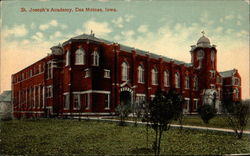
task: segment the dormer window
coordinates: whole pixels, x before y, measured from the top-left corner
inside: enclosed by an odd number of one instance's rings
[[[85,63],[85,53],[83,49],[81,48],[79,49],[75,52],[75,65],[84,65]]]
[[[99,53],[95,50],[92,54],[93,62],[93,66],[99,66]]]

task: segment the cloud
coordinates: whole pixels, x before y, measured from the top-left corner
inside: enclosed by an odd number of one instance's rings
[[[223,18],[226,20],[230,20],[234,19],[234,15],[228,15]]]
[[[91,30],[96,34],[99,36],[104,36],[110,33],[111,31],[112,33],[112,30],[109,24],[110,23],[104,22],[98,22],[93,19],[90,20],[85,23],[83,23],[84,32],[86,33],[90,33],[91,31]]]
[[[45,24],[41,24],[39,27],[40,30],[44,31],[50,28],[51,27],[57,27],[59,24],[57,20],[51,20],[50,22]],[[67,25],[63,24],[65,25],[61,26],[61,28],[67,27]]]
[[[123,21],[124,23],[123,17],[119,17],[117,18],[112,20],[112,24],[113,22],[117,27],[122,28],[123,26]]]
[[[34,34],[31,38],[35,40],[36,41],[42,41],[44,37],[43,33],[39,32],[36,32],[35,35]]]
[[[18,37],[22,37],[26,35],[27,33],[28,35],[28,30],[27,30],[25,25],[23,24],[21,25],[16,25],[11,28],[5,27],[3,30],[3,38],[6,38],[11,36]]]
[[[127,15],[121,16],[112,20],[112,23],[116,25],[115,26],[119,28],[123,28],[125,23],[129,23],[134,17],[134,15],[130,15],[126,14]]]
[[[148,31],[148,26],[146,25],[140,25],[137,30],[139,32],[144,33]]]
[[[243,0],[249,5],[250,5],[250,0]]]
[[[54,34],[50,35],[49,39],[50,38],[52,40],[57,39],[62,36],[62,33],[60,31],[56,31]]]

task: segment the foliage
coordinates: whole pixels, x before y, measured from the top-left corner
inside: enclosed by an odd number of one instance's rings
[[[154,151],[146,149],[145,130],[144,126],[139,126],[136,128],[129,126],[123,127],[117,126],[113,123],[105,122],[81,121],[65,119],[43,119],[35,121],[29,120],[20,120],[2,121],[0,122],[1,130],[0,136],[1,140],[0,145],[0,151],[1,155],[60,155],[64,156],[69,155],[153,155]],[[250,153],[250,142],[248,137],[244,137],[241,139],[237,139],[232,135],[213,132],[190,130],[183,129],[182,134],[174,128],[163,134],[161,155],[220,155],[238,153]],[[153,136],[154,132],[152,129],[149,129],[149,141],[153,142],[154,138]]]
[[[201,118],[205,124],[208,124],[210,119],[213,119],[211,118],[215,117],[217,111],[216,110],[214,107],[208,104],[203,104],[205,105],[200,106],[197,111],[198,111],[199,114]]]
[[[149,107],[150,118],[149,119],[152,128],[154,129],[155,133],[155,140],[153,146],[155,153],[155,155],[159,155],[160,153],[161,140],[163,131],[169,130],[170,126],[170,124],[173,120],[178,118],[182,112],[181,105],[182,101],[182,97],[173,90],[171,90],[167,93],[158,90],[156,94],[156,96],[150,104]]]
[[[228,124],[234,131],[236,135],[239,139],[241,139],[243,135],[243,132],[246,127],[249,115],[249,105],[243,101],[239,102],[237,102],[232,104],[231,109],[227,111],[227,116],[226,120]]]
[[[149,122],[150,116],[149,103],[145,102],[142,104],[142,108],[143,112],[142,114],[143,114],[142,118],[142,122],[146,122],[146,141],[147,149],[148,149],[149,131],[148,133],[149,129],[149,125],[150,126]]]
[[[143,106],[145,102],[141,102],[141,103],[134,104],[134,108],[133,112],[134,118],[133,116],[134,122],[134,126],[137,126],[137,122],[138,118],[141,118],[143,114]]]
[[[125,118],[128,117],[129,113],[131,113],[131,109],[130,106],[126,105],[121,105],[121,104],[117,106],[115,110],[118,115],[120,119],[119,125],[122,126],[126,125],[125,124]]]

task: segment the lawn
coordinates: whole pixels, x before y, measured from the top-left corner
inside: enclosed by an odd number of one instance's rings
[[[208,127],[222,128],[231,129],[231,127],[229,127],[226,121],[226,117],[221,115],[215,117],[210,120],[208,125],[204,124],[201,118],[199,117],[201,116],[195,115],[185,115],[183,121],[183,125],[199,126]],[[250,130],[250,118],[249,116],[248,122],[246,128],[246,130]],[[128,118],[125,119],[127,120],[133,120],[133,118],[132,117],[128,117]],[[179,124],[178,121],[174,121],[173,124]],[[138,121],[141,121],[141,118],[139,118]],[[120,118],[116,118],[114,119],[118,119]]]
[[[78,154],[82,155],[87,154],[95,154],[99,155],[110,154],[114,155],[121,154],[153,154],[153,150],[146,150],[145,127],[143,126],[134,127],[131,125],[123,127],[119,126],[115,123],[92,121],[86,121],[55,119],[42,119],[40,120],[23,120],[1,121],[1,131],[0,136],[1,140],[0,145],[1,154],[42,155],[69,155]],[[189,130],[184,130],[181,132],[177,129],[172,129],[164,133],[162,141],[162,147],[161,154],[167,155],[180,154],[194,155],[201,154],[211,154],[242,153],[250,153],[250,140],[246,136],[241,140],[236,139],[235,135],[212,132]],[[154,139],[153,137],[154,133],[150,128],[149,144],[150,148]]]

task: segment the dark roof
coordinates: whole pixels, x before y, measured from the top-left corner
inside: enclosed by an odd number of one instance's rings
[[[10,102],[11,100],[11,91],[4,91],[0,96],[0,101],[3,102]]]
[[[176,64],[183,64],[188,67],[192,66],[192,64],[190,63],[185,63],[185,62],[173,59],[163,56],[155,54],[156,53],[150,53],[149,51],[139,50],[141,49],[136,49],[132,47],[127,46],[122,44],[118,44],[120,45],[120,50],[122,50],[128,52],[132,52],[130,51],[135,50],[137,54],[142,55],[148,55],[153,58],[157,59],[161,58],[165,61],[168,62],[172,61]],[[84,34],[74,37],[63,43],[63,46],[71,41],[84,40],[89,40],[97,42],[102,42],[107,44],[111,44],[116,42],[113,42],[103,39],[95,37],[92,33],[91,35],[85,34]]]
[[[231,77],[235,74],[236,70],[237,69],[233,69],[231,70],[220,72],[220,74],[223,78],[230,77]]]

